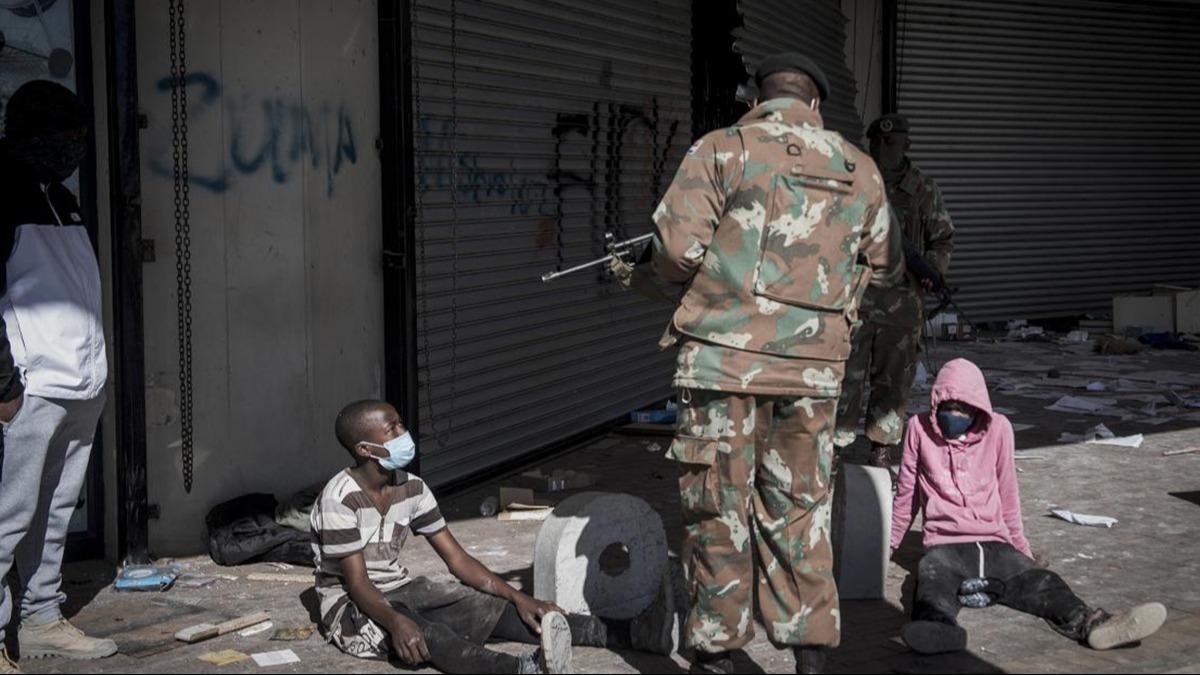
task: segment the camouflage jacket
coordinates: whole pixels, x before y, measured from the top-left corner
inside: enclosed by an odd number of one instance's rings
[[[893,210],[893,215],[904,235],[944,277],[947,273],[953,247],[954,228],[940,191],[935,181],[909,161],[905,170],[896,178],[886,182],[887,195]],[[868,290],[863,300],[862,310],[865,320],[876,323],[917,328],[924,323],[923,293],[912,275],[906,274],[895,285]]]
[[[882,179],[872,159],[823,125],[820,115],[796,99],[774,99],[758,105],[733,126],[707,134],[690,148],[655,214],[654,270],[662,281],[687,285],[661,346],[682,342],[675,381],[677,387],[775,395],[837,397],[859,304],[867,283],[894,283],[903,270],[898,238],[893,237]]]

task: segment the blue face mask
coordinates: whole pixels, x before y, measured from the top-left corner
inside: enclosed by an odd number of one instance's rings
[[[402,435],[389,441],[383,445],[367,442],[363,444],[382,448],[388,451],[389,456],[384,458],[378,458],[381,466],[386,470],[393,471],[402,469],[412,462],[416,454],[415,442],[410,433],[406,432]]]
[[[975,419],[973,416],[960,412],[945,410],[940,410],[937,414],[937,422],[944,436],[949,439],[957,439],[966,434],[975,423]]]

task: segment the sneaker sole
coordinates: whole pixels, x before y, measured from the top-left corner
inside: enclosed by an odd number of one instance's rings
[[[903,627],[901,632],[902,638],[907,645],[915,651],[924,655],[931,655],[962,651],[967,648],[967,633],[962,628],[929,621],[915,621],[907,624]]]
[[[1120,617],[1115,618],[1096,628],[1088,635],[1088,645],[1095,650],[1107,650],[1142,640],[1158,631],[1166,621],[1166,609],[1161,603],[1148,603],[1134,608]]]
[[[541,618],[541,655],[543,672],[553,674],[567,674],[572,673],[572,637],[568,621],[565,616],[557,612],[549,612]]]

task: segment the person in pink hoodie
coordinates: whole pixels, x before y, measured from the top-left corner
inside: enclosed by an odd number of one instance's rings
[[[912,619],[902,630],[902,638],[915,652],[933,654],[966,649],[967,633],[955,620],[960,608],[1000,604],[1045,619],[1055,631],[1095,649],[1109,649],[1141,640],[1157,631],[1166,619],[1166,608],[1160,603],[1147,603],[1115,616],[1089,606],[1075,595],[1060,576],[1035,564],[1024,534],[1014,456],[1014,433],[1009,419],[993,410],[981,369],[966,359],[955,359],[941,368],[931,394],[931,412],[913,417],[908,424],[897,493],[894,503],[890,545],[893,555],[919,512],[923,514],[924,555],[919,564]]]

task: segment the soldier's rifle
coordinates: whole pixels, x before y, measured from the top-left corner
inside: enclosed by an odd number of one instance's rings
[[[940,305],[929,314],[935,315],[941,312],[945,307],[950,307],[972,327],[974,334],[978,335],[978,329],[970,319],[958,306],[953,297],[955,290],[949,287],[942,276],[918,251],[915,246],[907,237],[903,237],[903,250],[907,269],[923,284],[929,282],[928,287],[931,292],[938,297]]]
[[[654,233],[647,234],[629,239],[618,241],[613,233],[605,233],[606,249],[609,253],[605,256],[564,270],[559,270],[546,273],[541,276],[542,282],[549,282],[564,276],[585,270],[605,265],[616,259],[626,260],[626,256],[630,256],[638,245],[653,239]]]

